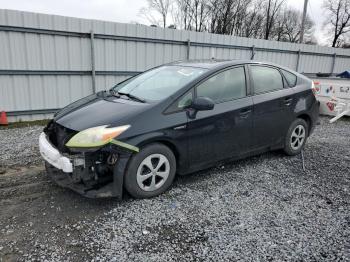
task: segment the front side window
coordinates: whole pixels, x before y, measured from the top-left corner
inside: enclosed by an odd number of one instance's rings
[[[173,94],[177,91],[196,78],[207,71],[207,69],[191,67],[177,66],[162,66],[146,72],[139,75],[121,83],[114,87],[114,90],[123,94],[128,94],[147,100],[156,101],[161,100],[168,97]]]
[[[191,88],[191,90],[186,93],[178,98],[165,112],[166,113],[172,113],[181,111],[187,107],[191,105],[193,98],[193,88]]]
[[[189,92],[180,98],[177,104],[177,108],[181,109],[187,107],[191,105],[193,97],[193,92],[191,91]]]
[[[254,89],[254,93],[257,94],[269,92],[271,91],[283,89],[283,80],[281,75],[277,69],[269,67],[261,66],[251,66],[251,73]]]
[[[211,98],[214,102],[218,102],[241,98],[246,96],[246,85],[245,72],[243,67],[237,67],[224,71],[213,76],[204,82],[197,86],[197,97],[206,97]]]

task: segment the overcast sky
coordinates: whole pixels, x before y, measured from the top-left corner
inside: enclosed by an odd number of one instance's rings
[[[11,9],[35,12],[68,16],[119,22],[127,23],[132,22],[148,23],[139,14],[139,9],[147,5],[147,0],[58,0],[0,0],[0,8],[5,9]],[[323,0],[309,0],[308,9],[308,13],[315,22],[316,24],[316,36],[320,44],[325,44],[326,40],[322,34],[322,26],[324,18],[324,15],[321,7]],[[297,9],[302,10],[303,6],[304,0],[287,0],[288,5],[292,6]]]

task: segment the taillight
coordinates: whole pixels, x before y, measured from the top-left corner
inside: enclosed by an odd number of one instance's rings
[[[315,96],[320,93],[320,83],[317,81],[312,81],[311,88],[313,92],[313,93]]]

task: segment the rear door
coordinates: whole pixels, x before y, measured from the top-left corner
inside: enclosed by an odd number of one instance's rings
[[[253,136],[254,148],[258,149],[260,148],[280,145],[284,140],[285,135],[293,119],[293,104],[295,101],[293,89],[287,85],[279,69],[275,67],[260,65],[250,65],[249,68],[252,90],[253,90],[253,101],[254,107],[253,112]]]
[[[214,109],[206,111],[199,111],[194,119],[188,119],[187,133],[189,146],[189,154],[190,164],[192,168],[241,154],[250,150],[252,138],[252,118],[253,102],[251,97],[247,95],[248,82],[246,79],[245,66],[238,66],[221,71],[210,77],[198,85],[194,91],[196,97],[210,97],[215,103]]]

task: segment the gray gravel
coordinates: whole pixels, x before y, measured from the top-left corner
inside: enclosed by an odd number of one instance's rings
[[[184,177],[178,177],[170,190],[161,196],[146,200],[135,200],[127,198],[120,202],[105,200],[87,200],[64,189],[58,189],[53,185],[45,183],[35,188],[50,191],[49,196],[40,196],[37,201],[29,201],[26,205],[45,214],[45,217],[27,215],[16,224],[10,218],[1,220],[8,222],[8,229],[0,231],[7,237],[0,237],[0,244],[5,246],[3,256],[15,255],[18,260],[79,261],[180,261],[186,260],[211,261],[350,261],[350,121],[340,121],[330,125],[327,118],[321,118],[321,125],[317,127],[313,135],[308,141],[305,152],[306,173],[302,169],[301,156],[288,157],[279,152],[273,152],[235,162],[217,165],[217,167]],[[6,230],[11,230],[16,234],[23,234],[22,238],[14,243],[7,235]],[[6,159],[16,159],[18,150]],[[29,133],[36,132],[30,128]],[[28,223],[35,224],[28,227]]]
[[[9,167],[20,166],[35,165],[41,162],[40,156],[38,148],[38,138],[40,133],[43,129],[43,126],[32,126],[23,128],[4,129],[0,129],[0,147],[1,151],[0,158],[0,167]]]
[[[300,157],[287,157],[278,153],[272,153],[225,165],[178,180],[174,188],[166,194],[154,199],[128,202],[110,211],[94,224],[92,233],[88,234],[91,247],[98,247],[100,259],[113,258],[117,260],[157,261],[188,260],[228,261],[241,260],[330,260],[350,259],[350,162],[350,138],[350,123],[340,122],[331,127],[323,118],[322,125],[310,140],[306,149],[306,173],[302,171]]]

